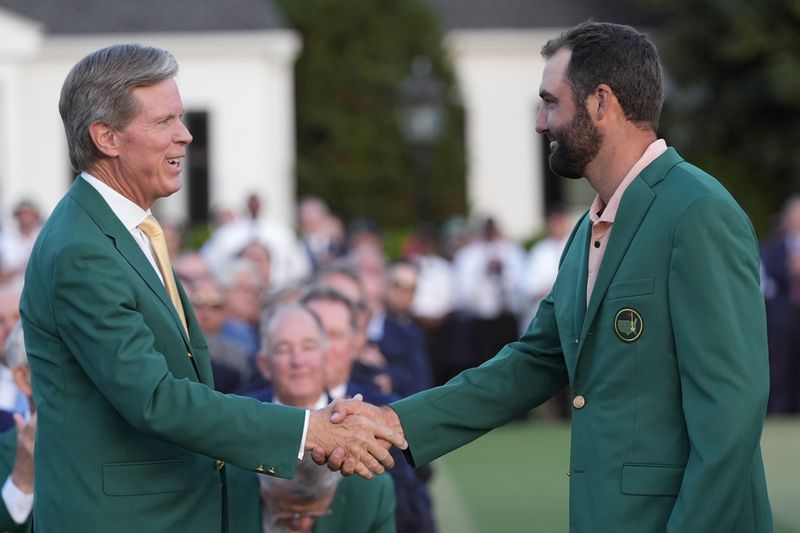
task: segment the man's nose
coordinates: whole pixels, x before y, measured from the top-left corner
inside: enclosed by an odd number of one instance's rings
[[[179,127],[175,137],[175,142],[179,144],[189,144],[193,141],[193,137],[186,126],[183,121],[178,121]]]
[[[545,134],[548,130],[546,122],[546,115],[544,111],[543,112],[543,107],[540,106],[536,116],[535,127],[535,131],[540,134]]]

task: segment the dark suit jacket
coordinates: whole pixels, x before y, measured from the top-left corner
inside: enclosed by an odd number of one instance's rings
[[[227,523],[223,503],[224,471],[214,469],[217,458],[250,470],[259,470],[285,477],[293,477],[304,420],[303,411],[214,392],[210,359],[203,336],[189,302],[177,280],[189,329],[186,333],[158,275],[128,231],[93,187],[79,177],[53,212],[38,237],[29,263],[20,307],[38,415],[35,462],[36,492],[34,515],[37,532],[125,533],[190,531],[194,533],[221,532]]]
[[[423,464],[525,413],[569,384],[576,395],[572,416],[570,480],[570,530],[574,533],[708,533],[768,533],[773,529],[759,442],[764,418],[769,382],[764,304],[759,285],[758,245],[748,217],[718,182],[670,149],[645,168],[625,190],[590,301],[586,303],[587,261],[591,233],[588,215],[580,220],[566,248],[552,293],[543,301],[526,334],[479,367],[465,371],[445,385],[395,403],[415,464]]]
[[[388,371],[392,379],[392,392],[402,397],[424,390],[432,386],[432,376],[426,348],[424,338],[418,328],[400,323],[387,315],[384,321],[383,336],[376,340],[378,347],[387,360],[389,366]]]
[[[0,410],[0,433],[5,432],[15,427],[15,425],[13,417],[13,413],[5,410]]]
[[[770,398],[768,406],[769,411],[777,413],[795,412],[800,410],[800,361],[797,356],[800,349],[800,331],[798,331],[798,319],[800,319],[800,304],[792,295],[792,276],[789,268],[790,256],[786,235],[780,235],[762,244],[761,259],[765,279],[766,307],[768,322],[769,349],[771,380]]]
[[[0,435],[0,488],[5,483],[12,470],[16,456],[17,438],[17,433],[16,426]],[[22,524],[17,524],[11,517],[5,504],[0,497],[0,532],[5,533],[26,533],[32,531],[32,515]]]

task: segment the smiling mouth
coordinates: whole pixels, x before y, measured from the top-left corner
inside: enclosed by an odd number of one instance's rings
[[[179,158],[168,158],[167,160],[168,164],[178,169],[180,169],[182,164],[182,157],[177,157]]]

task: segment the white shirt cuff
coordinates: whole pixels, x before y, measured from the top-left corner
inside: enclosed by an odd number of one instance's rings
[[[310,411],[306,409],[305,414],[304,426],[302,436],[298,453],[298,460],[302,460],[304,454],[304,450],[308,428],[309,422]]]
[[[2,498],[11,518],[18,524],[22,524],[28,519],[33,507],[33,494],[24,494],[13,482],[10,474],[2,488]]]

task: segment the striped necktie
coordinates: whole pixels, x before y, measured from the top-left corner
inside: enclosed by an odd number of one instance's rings
[[[154,216],[150,215],[138,226],[141,231],[147,235],[150,240],[167,292],[183,324],[185,330],[188,332],[184,310],[179,295],[172,270],[165,238],[162,228]]]

